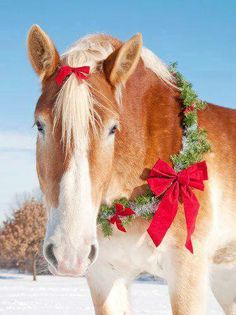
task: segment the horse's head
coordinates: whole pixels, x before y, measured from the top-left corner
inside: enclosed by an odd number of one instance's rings
[[[120,116],[122,109],[119,103],[119,91],[137,66],[140,56],[142,41],[140,33],[124,44],[103,35],[92,36],[81,40],[60,57],[53,43],[45,33],[37,26],[33,26],[29,32],[28,41],[28,50],[30,60],[34,69],[40,77],[42,82],[42,92],[35,110],[35,123],[38,128],[37,151],[37,169],[40,185],[45,197],[48,209],[48,220],[47,231],[44,243],[44,254],[53,273],[64,275],[79,275],[84,273],[90,264],[95,261],[98,248],[96,232],[96,221],[100,205],[105,200],[110,199],[107,195],[108,187],[113,179],[114,152],[115,148],[126,134],[121,135],[120,129],[121,125]],[[72,67],[90,66],[90,74],[88,80],[78,80],[74,74],[69,75],[61,86],[56,85],[55,77],[59,68],[64,65],[68,65]]]

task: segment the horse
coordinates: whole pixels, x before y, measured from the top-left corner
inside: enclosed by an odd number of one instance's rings
[[[195,191],[200,207],[193,237],[194,255],[183,246],[186,233],[183,205],[179,205],[178,213],[160,245],[156,248],[147,232],[149,221],[137,216],[124,233],[114,227],[112,237],[104,237],[97,220],[101,204],[109,205],[115,200],[124,197],[130,200],[143,194],[147,186],[146,180],[152,167],[158,158],[170,163],[170,156],[179,152],[182,145],[181,104],[180,91],[176,86],[175,78],[164,63],[150,50],[142,46],[142,35],[138,33],[125,43],[107,34],[89,35],[79,40],[60,56],[52,40],[39,26],[33,24],[28,34],[28,53],[31,64],[41,80],[42,92],[35,109],[35,123],[38,128],[36,159],[38,177],[48,211],[48,221],[44,244],[44,254],[53,275],[70,276],[86,276],[97,315],[113,315],[130,314],[129,289],[133,280],[144,272],[165,278],[168,286],[173,315],[202,315],[206,313],[208,283],[226,315],[236,314],[236,154],[236,111],[211,104],[199,113],[199,125],[207,131],[212,150],[205,157],[208,167],[209,179],[206,183],[204,192]],[[90,67],[90,74],[83,80],[79,80],[74,72],[59,86],[56,81],[58,71],[62,66],[79,67]]]

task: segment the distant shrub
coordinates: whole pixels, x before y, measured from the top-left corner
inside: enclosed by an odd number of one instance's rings
[[[0,231],[0,266],[3,268],[13,268],[17,267],[22,271],[32,271],[33,279],[36,280],[37,268],[41,270],[46,265],[42,256],[42,244],[45,232],[46,218],[46,210],[42,203],[37,201],[33,197],[29,200],[24,202],[18,210],[14,212],[13,218],[8,220],[3,223],[3,226]]]

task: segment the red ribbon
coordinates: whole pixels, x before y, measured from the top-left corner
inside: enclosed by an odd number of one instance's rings
[[[125,228],[124,227],[120,218],[121,217],[129,216],[135,214],[135,213],[132,209],[128,208],[124,208],[124,206],[120,204],[116,203],[115,206],[115,213],[108,221],[112,224],[116,223],[117,228],[121,231],[126,232]]]
[[[158,160],[158,161],[150,172],[150,176],[147,180],[152,192],[157,196],[163,195],[161,201],[150,225],[147,231],[157,247],[161,242],[172,223],[176,215],[178,208],[178,202],[183,202],[187,228],[187,236],[185,246],[193,254],[193,248],[191,239],[191,235],[194,233],[196,219],[200,205],[195,195],[192,191],[192,187],[204,191],[204,185],[203,181],[208,179],[207,166],[205,161],[198,163],[196,163],[188,168],[176,173],[172,167],[162,160]]]
[[[86,66],[75,68],[68,66],[64,66],[60,67],[55,78],[56,82],[57,82],[58,86],[61,86],[65,78],[69,76],[73,73],[75,74],[77,78],[82,80],[86,80],[88,79],[88,75],[90,71],[90,67],[88,66]]]

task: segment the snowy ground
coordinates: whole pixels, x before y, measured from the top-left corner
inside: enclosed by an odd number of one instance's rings
[[[94,313],[88,287],[84,278],[64,278],[48,276],[39,276],[37,282],[33,282],[31,276],[14,273],[0,273],[0,314],[29,315],[92,315]],[[167,290],[167,286],[152,282],[136,281],[133,286],[131,292],[133,311],[134,315],[143,314],[154,315],[158,314],[162,315],[171,314]],[[223,315],[223,313],[211,294],[209,294],[209,308],[208,315]]]

